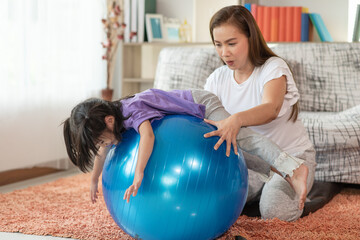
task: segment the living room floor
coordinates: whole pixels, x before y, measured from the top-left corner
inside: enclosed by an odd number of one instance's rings
[[[77,169],[74,168],[69,170],[65,171],[58,172],[51,174],[27,180],[6,185],[2,186],[0,186],[0,193],[4,193],[11,192],[15,190],[22,189],[27,187],[41,184],[53,181],[57,179],[72,176],[80,173]],[[48,236],[43,236],[29,235],[18,233],[14,233],[0,232],[0,239],[9,240],[62,240],[60,239],[75,240],[71,238],[64,238]]]

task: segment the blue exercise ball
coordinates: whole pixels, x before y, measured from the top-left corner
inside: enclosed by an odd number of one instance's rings
[[[155,136],[154,148],[144,173],[143,181],[136,197],[131,197],[129,204],[123,198],[125,191],[133,182],[139,144],[139,135],[133,130],[125,131],[122,142],[112,149],[106,158],[102,176],[103,194],[107,207],[115,222],[128,234],[137,239],[163,239],[167,240],[186,239],[213,239],[224,233],[238,218],[246,202],[248,187],[248,174],[246,165],[240,150],[239,157],[232,150],[230,157],[225,157],[226,147],[224,143],[216,152],[213,148],[219,137],[203,138],[205,133],[215,130],[214,127],[195,117],[182,115],[170,115],[152,123]]]

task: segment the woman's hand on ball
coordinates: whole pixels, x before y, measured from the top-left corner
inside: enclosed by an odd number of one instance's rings
[[[132,194],[134,198],[136,196],[139,188],[140,188],[144,174],[143,172],[139,173],[135,173],[135,175],[133,183],[125,192],[123,199],[129,202]]]
[[[241,126],[237,120],[237,119],[232,116],[220,121],[214,121],[206,119],[204,119],[205,122],[215,126],[217,127],[217,130],[207,133],[203,136],[206,138],[214,136],[219,136],[220,138],[216,144],[215,143],[214,149],[217,150],[225,140],[226,142],[226,156],[230,156],[231,145],[233,146],[235,154],[238,154],[236,138]]]

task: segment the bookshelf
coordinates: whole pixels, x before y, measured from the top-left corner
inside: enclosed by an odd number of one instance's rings
[[[122,70],[120,75],[121,91],[121,97],[133,94],[147,89],[152,87],[154,81],[159,54],[162,49],[166,47],[193,46],[212,46],[212,43],[197,42],[191,43],[179,43],[161,42],[157,42],[151,43],[145,42],[143,43],[124,43],[122,46]]]

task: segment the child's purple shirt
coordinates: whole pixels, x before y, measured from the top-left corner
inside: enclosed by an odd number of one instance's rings
[[[124,121],[124,126],[126,129],[133,128],[138,132],[139,125],[146,120],[150,120],[151,121],[163,118],[165,115],[176,114],[180,114],[191,115],[203,119],[205,115],[205,106],[194,102],[191,91],[189,90],[179,90],[165,91],[157,89],[150,89],[137,94],[133,97],[121,100],[122,106],[122,112],[125,117],[130,116],[127,120]]]

